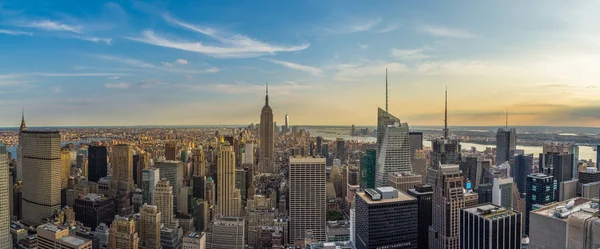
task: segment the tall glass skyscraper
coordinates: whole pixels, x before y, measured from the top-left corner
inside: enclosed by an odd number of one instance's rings
[[[516,129],[512,128],[511,129],[505,128],[499,128],[496,135],[496,165],[500,165],[505,162],[510,160],[511,157],[516,149]]]
[[[378,187],[386,186],[389,172],[412,171],[410,156],[410,144],[409,127],[407,123],[400,123],[400,120],[386,111],[379,108],[378,111],[377,152],[377,167],[375,185]]]
[[[515,165],[513,169],[513,177],[518,189],[521,194],[526,194],[526,184],[527,176],[532,173],[533,159],[533,154],[529,154],[527,155],[515,155]]]
[[[361,189],[374,188],[375,186],[376,159],[376,150],[372,149],[367,149],[365,153],[361,156],[360,161],[360,185]]]
[[[106,146],[88,146],[88,180],[94,182],[98,182],[100,178],[107,176],[107,150]]]
[[[526,189],[526,208],[525,215],[526,213],[525,226],[525,233],[529,234],[530,211],[535,210],[538,205],[542,205],[550,203],[555,201],[555,197],[557,192],[557,182],[552,175],[548,175],[541,173],[535,173],[527,176]]]

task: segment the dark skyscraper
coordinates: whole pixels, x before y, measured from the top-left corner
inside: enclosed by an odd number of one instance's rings
[[[513,128],[510,129],[506,128],[499,128],[496,135],[496,165],[500,165],[505,162],[510,160],[511,157],[516,149],[516,130]]]
[[[101,177],[105,177],[107,174],[107,150],[106,146],[88,146],[88,181],[98,182]]]
[[[140,186],[141,186],[141,178],[142,177],[138,178],[138,169],[140,172],[140,176],[141,174],[141,169],[139,169],[138,164],[140,160],[140,155],[133,155],[133,181],[135,185]]]
[[[517,249],[521,248],[521,239],[522,235],[521,226],[521,214],[505,208],[491,204],[484,204],[461,210],[461,248],[466,249]]]
[[[522,194],[526,193],[526,186],[527,176],[532,173],[533,159],[533,154],[526,155],[515,155],[515,165],[513,169],[513,178],[515,182],[520,193]]]
[[[597,169],[600,170],[600,145],[596,145],[596,161]]]
[[[114,200],[105,197],[100,195],[91,193],[85,196],[76,197],[74,204],[73,209],[75,213],[75,219],[83,223],[86,227],[96,228],[100,223],[104,223],[110,225],[113,219],[114,219],[115,211],[116,210]]]
[[[529,235],[529,229],[530,211],[535,210],[538,205],[542,205],[550,203],[555,201],[555,197],[557,192],[557,182],[552,175],[548,175],[541,173],[535,173],[527,176],[526,187],[526,206],[525,233]]]
[[[443,135],[441,138],[437,138],[431,141],[432,148],[430,164],[428,168],[427,177],[427,184],[434,186],[438,168],[442,164],[460,164],[461,160],[461,149],[459,140],[449,137],[449,130],[447,122],[447,89],[445,95],[445,109],[444,124]]]
[[[346,162],[345,161],[345,142],[343,138],[337,138],[336,141],[336,157],[341,160],[342,163]]]
[[[177,150],[177,144],[173,142],[170,142],[165,144],[165,159],[173,161],[176,160]]]
[[[547,154],[540,154],[539,169],[543,169],[544,173],[552,175],[559,185],[563,182],[573,180],[573,154],[545,153]],[[557,189],[555,197],[555,200],[559,200],[559,190]]]
[[[367,189],[363,192],[358,192],[356,199],[356,249],[362,249],[391,248],[417,248],[418,239],[417,200],[413,197],[399,191],[391,187],[384,187],[375,189]]]
[[[409,132],[410,144],[410,157],[412,161],[415,157],[415,151],[423,149],[423,132]]]
[[[418,211],[418,249],[428,249],[428,236],[429,228],[432,224],[432,204],[433,190],[432,186],[428,185],[418,185],[413,189],[409,189],[407,193],[417,199]]]
[[[360,163],[360,186],[362,190],[375,187],[376,160],[376,150],[372,149],[367,149],[365,153],[361,156]]]

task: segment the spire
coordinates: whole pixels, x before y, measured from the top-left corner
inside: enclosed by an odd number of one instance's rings
[[[446,139],[448,138],[448,134],[447,117],[447,87],[446,85],[445,96],[445,108],[444,125],[444,131],[443,129],[444,134],[444,138]]]
[[[20,127],[20,131],[24,131],[27,130],[26,123],[25,125],[24,113],[24,109],[22,106],[22,118]]]
[[[505,129],[508,130],[507,126],[508,128],[508,108],[506,108],[506,112],[505,123]]]
[[[268,106],[269,105],[268,100],[268,81],[266,84],[266,91],[265,102],[265,106]]]
[[[385,108],[386,112],[388,112],[388,78],[387,67],[386,69],[386,110]]]

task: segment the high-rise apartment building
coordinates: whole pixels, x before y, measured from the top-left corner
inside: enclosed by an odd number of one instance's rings
[[[0,142],[0,201],[0,222],[0,249],[7,249],[11,248],[12,244],[12,238],[10,229],[11,215],[12,217],[10,205],[13,203],[9,202],[11,192],[10,179],[8,156],[6,145]]]
[[[109,240],[108,249],[138,249],[139,241],[138,234],[135,229],[136,227],[134,218],[130,218],[121,216],[116,216],[112,223],[110,227],[109,234]]]
[[[183,185],[184,176],[183,163],[180,161],[158,161],[154,167],[159,169],[160,177],[162,179],[166,179],[170,183],[173,188],[174,203],[173,208],[173,212],[177,212],[179,210],[178,203],[178,198],[179,190]]]
[[[37,248],[42,249],[54,249],[58,248],[63,249],[92,249],[92,240],[86,239],[81,237],[75,236],[69,234],[69,228],[59,226],[49,223],[41,225],[36,228],[37,238]]]
[[[432,205],[433,189],[431,185],[421,184],[423,185],[418,185],[411,189],[409,189],[407,193],[417,199],[418,212],[417,216],[418,224],[418,249],[428,249],[428,238],[429,228],[432,224]]]
[[[317,241],[326,241],[325,231],[326,215],[326,162],[325,158],[291,157],[289,163],[289,235],[290,243],[294,243],[299,240],[304,240],[308,230],[312,231],[313,239]]]
[[[458,249],[460,245],[460,218],[460,209],[465,208],[463,181],[463,177],[462,173],[459,169],[459,165],[444,164],[446,165],[440,165],[436,172],[435,186],[433,190],[432,211],[433,220],[429,235],[429,249]]]
[[[169,142],[165,144],[165,150],[164,155],[165,153],[165,159],[171,161],[175,161],[178,153],[177,146],[178,148],[177,143],[173,142]]]
[[[100,178],[107,176],[107,157],[108,155],[106,146],[88,146],[88,181],[99,182]]]
[[[274,148],[274,134],[273,113],[271,107],[269,106],[268,89],[268,85],[267,87],[265,98],[265,104],[262,109],[260,117],[259,144],[260,149],[259,152],[259,163],[258,167],[257,174],[274,173],[278,173],[278,171],[275,167]]]
[[[217,178],[218,198],[217,204],[218,208],[218,213],[224,216],[238,216],[241,210],[236,208],[241,206],[236,204],[236,202],[241,200],[236,199],[235,178],[235,156],[232,145],[224,144],[220,147],[218,158]]]
[[[392,172],[407,171],[412,171],[410,156],[410,146],[409,127],[407,123],[400,123],[400,120],[391,114],[379,108],[378,112],[377,161],[376,179],[375,182],[376,187],[381,187],[387,185],[388,174]]]
[[[146,203],[152,205],[153,205],[153,196],[156,184],[157,184],[160,179],[160,170],[157,168],[147,168],[149,169],[144,169],[142,172],[142,182],[141,186],[142,192],[142,203]]]
[[[510,209],[491,204],[482,204],[474,207],[462,209],[461,214],[461,238],[460,243],[462,249],[520,249],[522,236],[521,225],[521,213],[515,212]]]
[[[73,210],[75,213],[75,220],[82,222],[84,226],[93,228],[97,227],[101,223],[110,224],[114,218],[115,212],[115,204],[113,200],[97,194],[93,193],[88,194],[83,196],[77,196],[74,201]]]
[[[149,205],[145,204],[140,209],[139,231],[139,248],[144,249],[161,249],[160,235],[161,225],[161,213],[156,206]]]
[[[174,204],[174,196],[173,189],[169,182],[165,179],[161,179],[155,186],[154,194],[153,198],[154,204],[158,209],[161,214],[161,221],[164,225],[172,228],[176,228],[177,226],[174,216],[173,206]]]
[[[513,172],[513,177],[518,189],[521,194],[526,194],[526,184],[527,176],[532,173],[533,161],[533,154],[528,154],[526,155],[515,155],[515,162]]]
[[[61,137],[59,131],[22,131],[20,136],[22,152],[23,168],[22,209],[22,215],[24,220],[34,224],[39,224],[43,219],[51,216],[56,209],[60,209],[61,199],[61,183],[60,146]]]
[[[418,185],[422,183],[422,176],[411,172],[393,172],[389,174],[387,187],[388,186],[390,186],[405,193],[416,185]]]
[[[557,182],[552,175],[548,175],[541,173],[535,173],[528,175],[526,183],[526,196],[525,229],[525,233],[529,235],[530,227],[530,212],[544,205],[555,201],[558,186]]]
[[[364,154],[361,155],[360,162],[360,185],[361,189],[375,188],[375,184],[376,162],[376,150],[372,149],[367,149]]]
[[[206,249],[244,249],[245,245],[245,228],[244,219],[237,217],[218,217],[209,224],[208,230],[206,234]]]
[[[367,189],[363,192],[358,192],[356,199],[356,240],[355,244],[357,249],[398,248],[417,248],[418,238],[418,219],[417,200],[413,197],[397,190],[391,187],[383,187],[374,189]]]
[[[498,128],[496,135],[496,165],[499,165],[510,160],[516,149],[516,129],[512,128],[511,129],[505,128]]]

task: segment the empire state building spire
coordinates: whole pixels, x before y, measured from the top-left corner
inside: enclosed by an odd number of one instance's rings
[[[259,161],[258,170],[255,172],[258,174],[274,174],[278,173],[278,169],[275,167],[274,152],[274,134],[273,111],[269,105],[268,92],[268,84],[267,82],[266,87],[265,104],[261,111],[260,120],[259,143],[260,148],[259,153]]]
[[[268,81],[266,84],[266,89],[265,102],[265,106],[269,106],[268,91]]]

